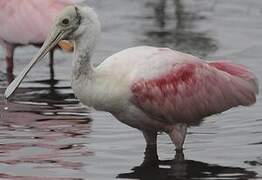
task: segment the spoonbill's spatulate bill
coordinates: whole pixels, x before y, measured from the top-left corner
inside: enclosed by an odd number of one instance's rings
[[[96,13],[90,7],[83,7],[71,6],[66,8],[56,19],[50,35],[37,55],[21,74],[7,89],[5,93],[6,98],[9,98],[33,65],[39,60],[62,39],[67,39],[75,41],[75,55],[73,61],[72,87],[75,94],[83,104],[94,107],[99,110],[107,111],[113,114],[117,119],[126,124],[142,131],[148,146],[156,147],[157,132],[162,131],[168,133],[178,150],[182,150],[185,138],[187,127],[191,125],[197,124],[204,118],[210,115],[222,112],[240,105],[247,106],[255,103],[258,90],[258,85],[255,76],[244,66],[225,61],[219,61],[207,62],[196,57],[166,48],[161,48],[145,46],[130,48],[122,51],[113,55],[96,67],[92,66],[90,59],[100,32],[100,24]]]
[[[51,26],[54,19],[63,8],[69,5],[73,5],[80,0],[0,0],[0,44],[4,47],[6,52],[5,57],[7,64],[7,72],[12,74],[13,68],[13,61],[14,51],[15,47],[22,45],[28,45],[30,44],[39,45],[43,43],[47,36]],[[52,64],[52,57],[50,57]]]

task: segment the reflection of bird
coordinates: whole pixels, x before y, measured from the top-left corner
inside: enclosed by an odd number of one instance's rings
[[[199,11],[190,11],[186,8],[186,4],[181,0],[172,0],[173,4],[170,0],[159,0],[151,3],[149,7],[154,8],[154,16],[152,16],[153,20],[155,21],[154,25],[146,29],[145,34],[146,39],[144,39],[144,43],[151,45],[164,46],[172,47],[178,50],[184,51],[195,54],[199,55],[202,57],[206,57],[209,53],[213,52],[217,49],[216,42],[209,36],[207,31],[200,30],[200,31],[195,28],[195,23],[199,22],[205,19],[205,16],[199,14]],[[171,13],[173,10],[175,13]]]
[[[235,167],[228,167],[211,164],[209,164],[202,162],[189,160],[185,160],[182,152],[176,154],[175,158],[172,160],[165,160],[147,161],[147,159],[139,166],[132,168],[132,172],[128,173],[122,173],[117,176],[117,178],[124,179],[133,179],[146,180],[150,179],[159,180],[178,180],[209,179],[225,179],[229,180],[242,179],[249,179],[256,178],[257,176],[256,172],[247,170],[243,168]],[[144,153],[147,155],[147,152]]]
[[[0,0],[0,22],[1,26],[0,31],[0,42],[6,50],[5,57],[7,64],[7,70],[8,74],[12,74],[13,68],[13,56],[15,47],[22,45],[34,44],[35,45],[41,45],[44,41],[50,29],[50,27],[54,18],[65,6],[73,4],[77,1],[73,0],[47,0],[43,1],[35,0],[19,0],[21,1],[13,0]],[[50,54],[50,64],[53,65],[53,51]]]
[[[113,55],[107,59],[97,67],[93,67],[90,60],[94,48],[100,31],[100,24],[95,12],[89,7],[84,8],[75,6],[70,6],[63,11],[57,19],[50,35],[37,55],[26,67],[18,77],[10,84],[5,93],[6,99],[13,93],[27,73],[36,62],[41,59],[62,39],[73,39],[75,42],[75,56],[74,61],[72,86],[75,94],[83,104],[95,107],[96,109],[110,112],[122,122],[132,127],[134,127],[142,131],[148,146],[156,147],[157,131],[165,131],[170,136],[178,151],[182,150],[187,128],[187,126],[198,122],[203,118],[213,114],[222,112],[232,107],[243,105],[245,106],[253,104],[256,100],[256,95],[258,88],[255,76],[243,66],[221,61],[213,62],[206,62],[196,57],[166,48],[146,47],[148,46],[130,48]]]

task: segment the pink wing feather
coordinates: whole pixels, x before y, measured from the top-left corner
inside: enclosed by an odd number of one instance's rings
[[[160,76],[160,77],[147,80],[141,79],[133,83],[131,89],[133,94],[132,101],[145,112],[159,118],[159,120],[171,122],[194,122],[213,114],[222,112],[232,107],[240,105],[247,106],[253,104],[256,100],[256,95],[258,91],[258,87],[255,76],[244,67],[233,63],[220,61],[207,63],[200,61],[198,63],[194,62],[189,62],[177,64],[173,66],[172,70]]]
[[[65,6],[73,4],[80,1],[74,0],[0,0],[0,22],[1,26],[0,31],[0,41],[4,41],[13,44],[20,44],[41,43],[44,41],[50,29],[52,22],[55,17]]]

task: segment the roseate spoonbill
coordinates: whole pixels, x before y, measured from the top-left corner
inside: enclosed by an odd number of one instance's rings
[[[175,145],[178,151],[182,151],[188,125],[200,122],[204,118],[213,114],[219,113],[239,105],[247,106],[255,103],[258,90],[258,85],[255,76],[247,69],[244,66],[224,61],[207,62],[196,57],[166,48],[161,48],[145,46],[129,48],[113,55],[96,67],[93,66],[90,60],[94,50],[100,31],[100,23],[94,10],[89,7],[68,6],[63,11],[56,19],[51,32],[49,36],[38,53],[15,80],[9,85],[5,93],[5,97],[9,98],[35,63],[41,59],[62,39],[70,39],[74,41],[75,45],[75,50],[73,64],[72,87],[75,94],[83,104],[94,107],[96,109],[110,112],[120,121],[130,126],[141,130],[145,138],[148,147],[156,147],[157,132],[162,131],[167,133]]]
[[[17,46],[33,44],[40,47],[46,38],[52,24],[52,22],[56,15],[66,6],[74,4],[80,0],[46,0],[42,1],[36,0],[19,0],[21,1],[13,0],[0,0],[0,22],[1,26],[0,31],[0,43],[5,49],[5,57],[7,64],[7,70],[8,74],[12,76],[13,68],[13,62],[14,50]],[[53,66],[53,51],[50,51],[50,65]]]

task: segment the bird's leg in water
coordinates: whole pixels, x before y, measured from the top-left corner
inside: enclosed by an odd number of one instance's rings
[[[5,44],[6,50],[6,55],[5,57],[7,66],[6,71],[7,71],[8,83],[12,83],[10,82],[12,81],[14,77],[13,76],[13,71],[14,65],[13,61],[14,51],[14,46],[10,44]]]
[[[52,50],[50,50],[49,55],[49,65],[51,66],[52,65],[53,67],[54,61],[54,49]]]
[[[181,162],[185,161],[184,155],[183,151],[179,150],[176,150],[175,159],[173,160],[177,162]]]
[[[177,123],[179,124],[175,124],[168,133],[172,141],[175,145],[176,147],[176,151],[179,152],[183,151],[183,146],[185,139],[187,131],[187,125],[182,123]]]
[[[156,161],[158,160],[157,149],[157,132],[145,131],[143,131],[143,133],[146,143],[145,156],[144,158],[146,162],[151,161]]]
[[[49,54],[49,61],[50,75],[50,80],[54,80],[54,49],[50,51]]]
[[[171,166],[171,170],[172,168],[170,175],[172,175],[172,177],[177,177],[179,179],[184,179],[188,174],[187,162],[185,161],[183,152],[181,151],[177,151],[175,157],[175,158],[172,163]]]

